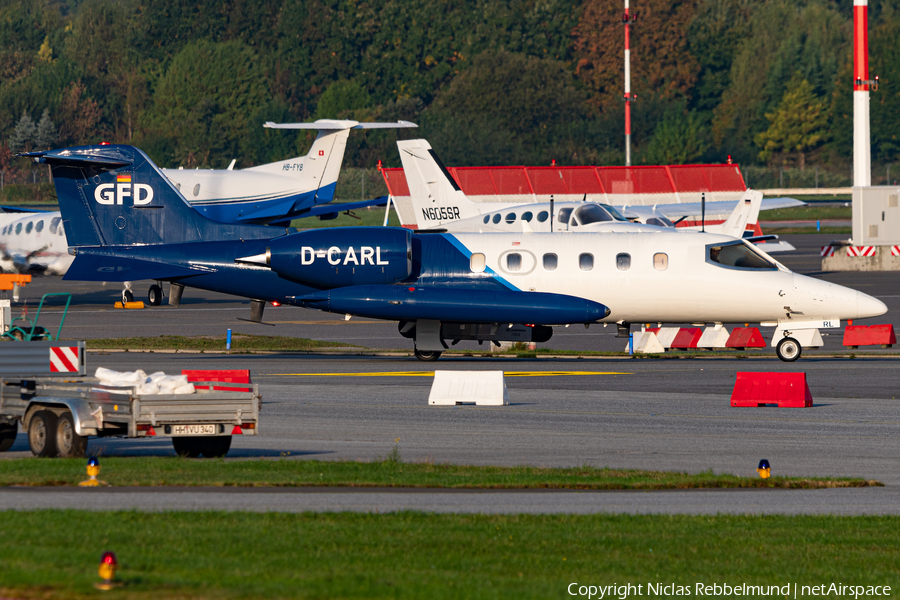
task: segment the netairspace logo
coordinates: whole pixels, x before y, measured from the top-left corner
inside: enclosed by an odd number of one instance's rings
[[[861,597],[891,596],[891,586],[878,586],[848,585],[841,583],[826,583],[815,585],[800,585],[796,583],[783,585],[716,584],[696,583],[693,586],[665,583],[594,585],[583,585],[577,582],[569,584],[567,590],[569,595],[598,600],[611,599],[625,600],[630,597],[690,596],[707,597],[752,596],[775,596],[787,598],[816,597],[840,597],[857,599]]]

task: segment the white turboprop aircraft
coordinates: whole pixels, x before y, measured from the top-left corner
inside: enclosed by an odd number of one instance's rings
[[[393,123],[362,123],[350,120],[333,120],[321,119],[311,123],[265,123],[267,129],[318,130],[318,135],[307,155],[239,170],[232,170],[234,163],[227,170],[209,170],[161,169],[164,175],[171,180],[193,206],[210,219],[226,223],[271,224],[287,225],[294,218],[336,212],[319,206],[332,202],[350,129],[416,128],[415,124],[405,121]],[[343,211],[372,204],[371,200],[342,206]]]
[[[454,232],[602,232],[653,231],[659,228],[672,228],[676,225],[664,216],[658,207],[630,207],[621,211],[610,205],[596,202],[494,203],[478,203],[468,198],[437,156],[428,142],[423,139],[397,141],[413,208],[415,223],[418,230],[441,229]],[[756,223],[763,199],[762,192],[747,190],[725,222],[685,228],[744,238],[747,224]],[[785,242],[766,245],[766,250],[785,251],[794,250],[793,246]],[[749,241],[775,240],[777,236],[763,236]]]
[[[0,213],[0,272],[42,272],[52,275],[64,275],[74,258],[68,254],[68,248],[59,212],[32,212],[28,213]]]
[[[321,216],[370,205],[374,201],[366,201],[327,206],[332,200],[350,130],[417,127],[413,123],[402,121],[394,123],[361,123],[356,121],[321,119],[311,123],[265,123],[266,128],[315,130],[319,133],[307,155],[234,171],[233,164],[226,170],[193,169],[160,169],[193,206],[206,216],[216,221],[240,223],[287,224],[293,219],[304,216]],[[0,270],[7,272],[41,272],[54,275],[64,275],[72,261],[58,212],[35,212],[0,214]],[[159,298],[150,298],[152,304]]]

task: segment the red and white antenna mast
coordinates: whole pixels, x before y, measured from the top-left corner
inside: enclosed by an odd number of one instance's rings
[[[630,67],[630,25],[634,18],[629,12],[629,0],[624,0],[624,13],[623,17],[624,29],[624,67],[625,81],[624,90],[625,112],[625,166],[631,166],[631,103],[633,99],[631,92]]]
[[[865,187],[871,185],[871,152],[869,106],[869,94],[870,84],[874,84],[877,90],[877,83],[869,80],[868,56],[867,19],[868,0],[854,0],[854,67],[853,100],[854,104],[853,187]]]

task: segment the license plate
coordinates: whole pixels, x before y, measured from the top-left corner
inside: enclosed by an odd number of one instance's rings
[[[208,425],[187,425],[173,426],[172,431],[172,435],[179,436],[208,435],[217,435],[217,426],[213,424]]]

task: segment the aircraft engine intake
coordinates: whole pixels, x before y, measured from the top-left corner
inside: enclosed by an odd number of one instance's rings
[[[397,228],[352,228],[316,230],[294,234],[271,240],[265,258],[266,264],[281,277],[320,289],[329,289],[360,285],[381,285],[394,283],[409,277],[412,267],[412,239],[410,231]]]

